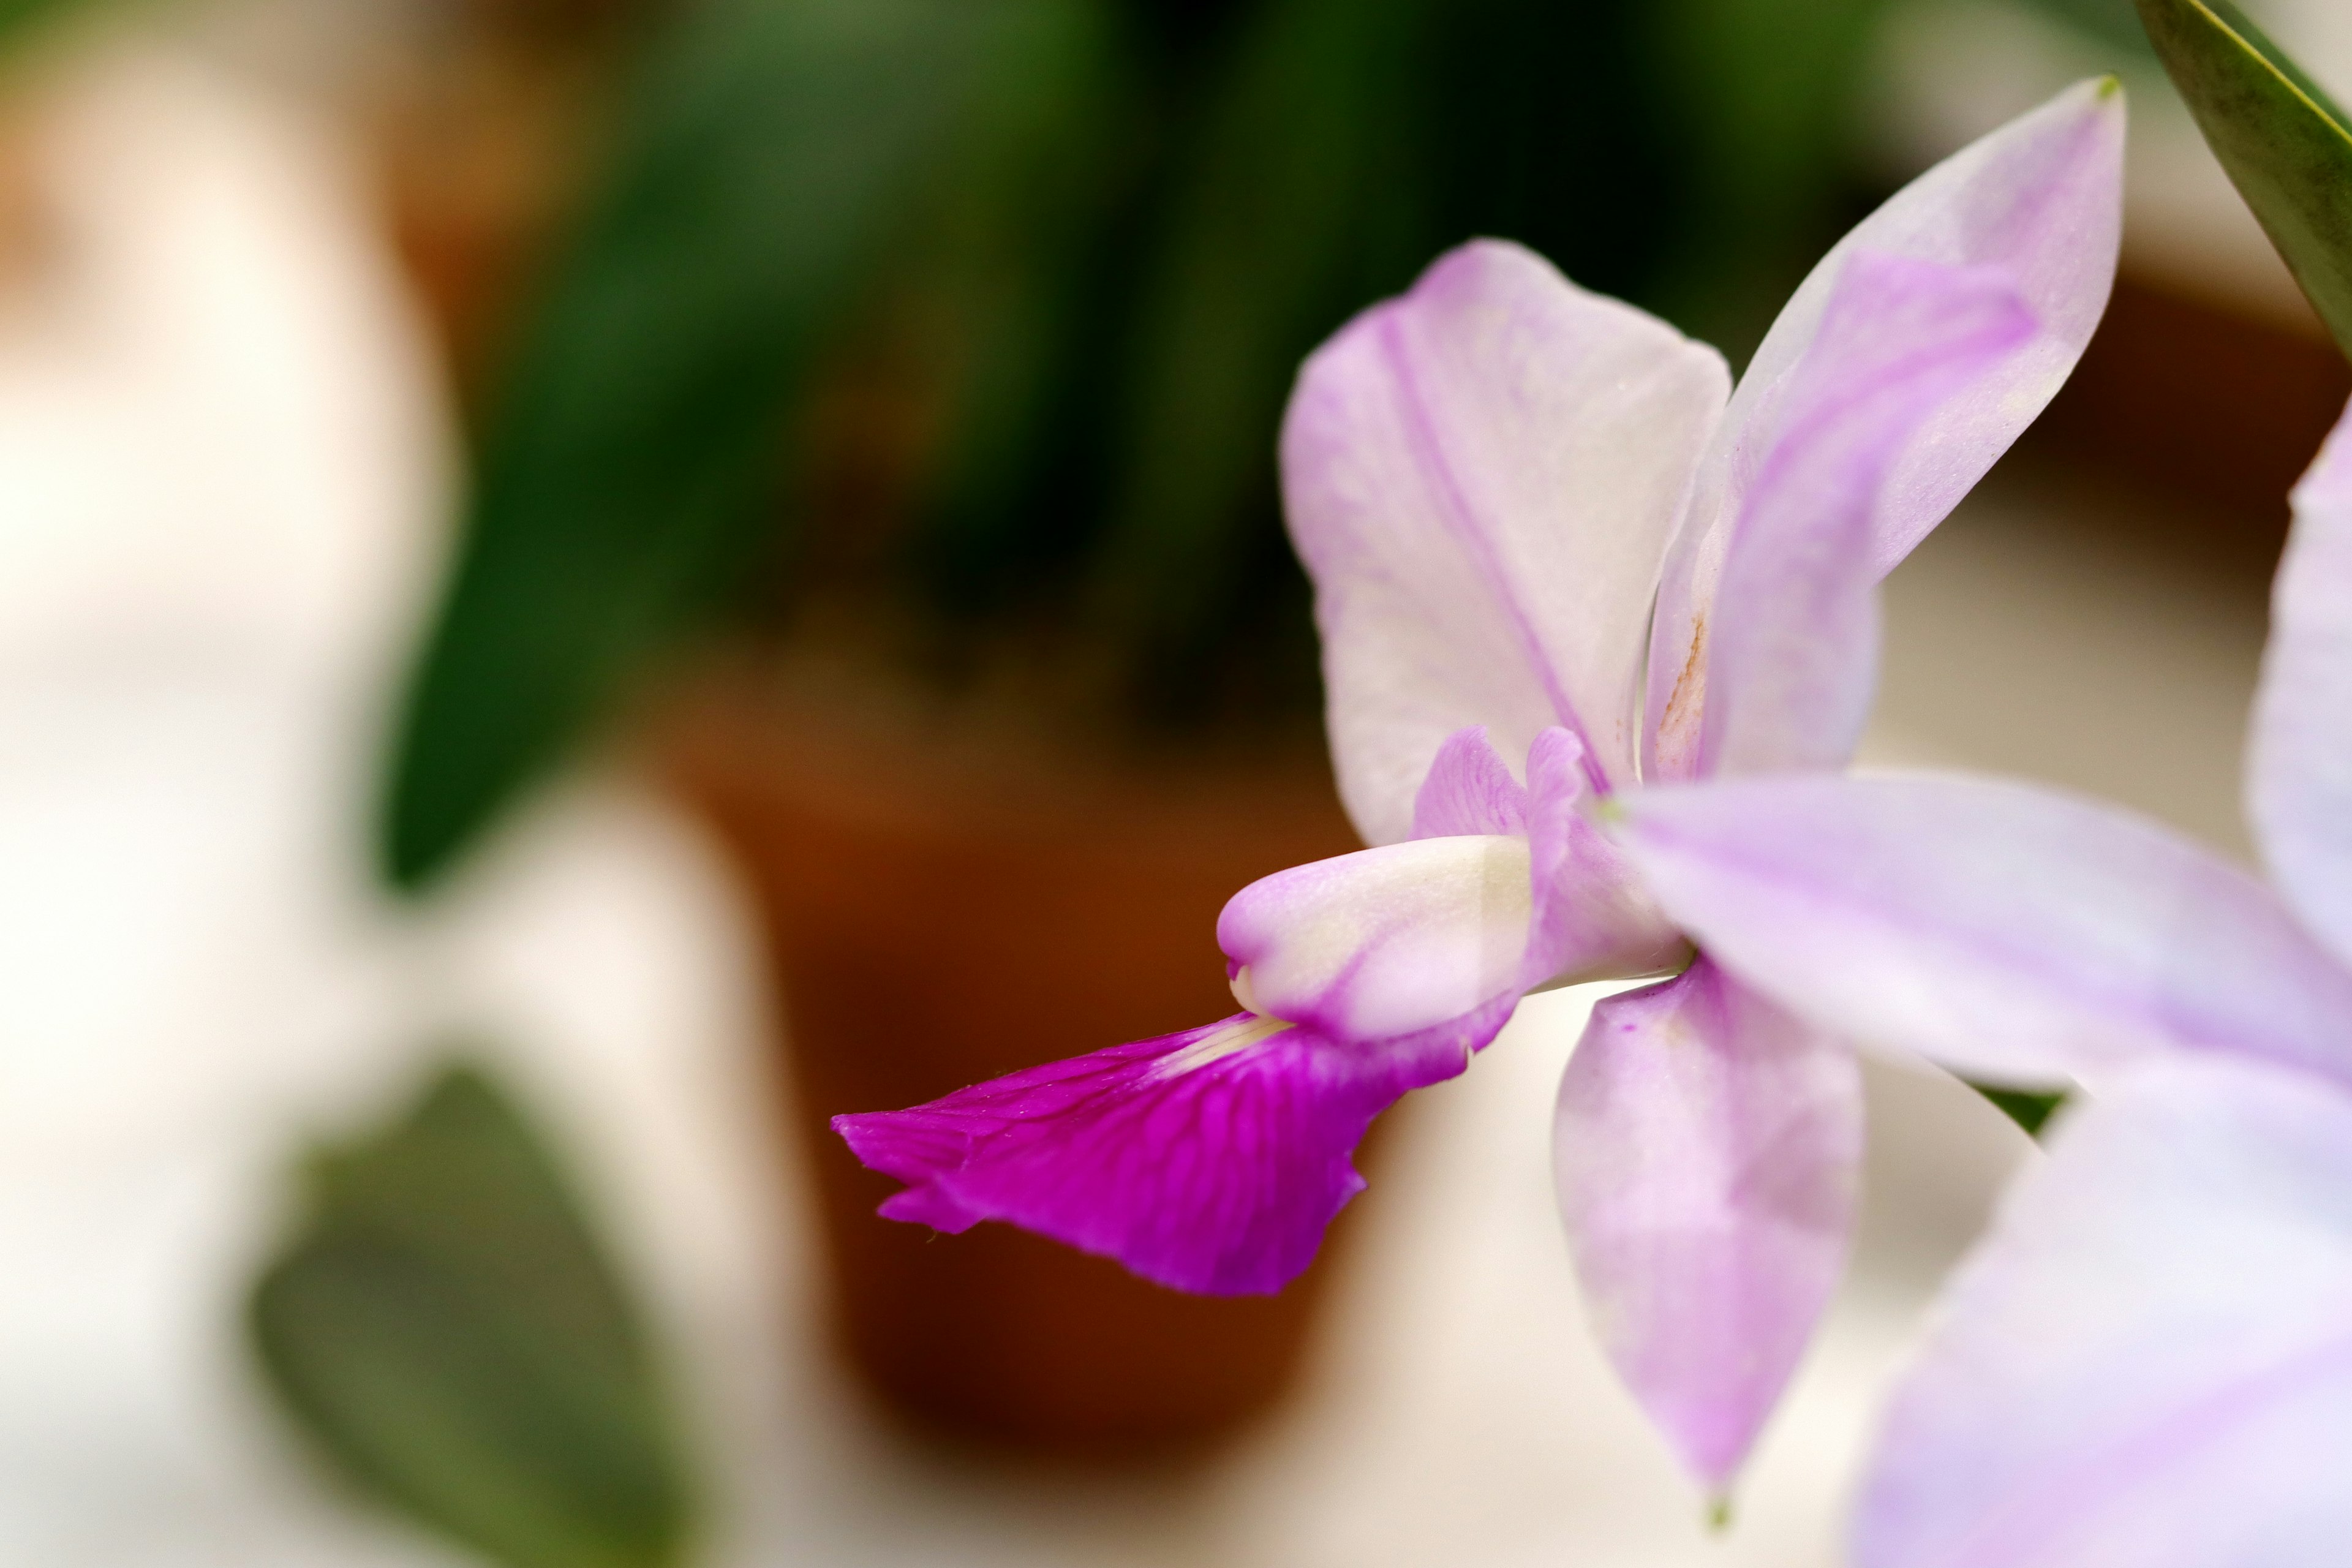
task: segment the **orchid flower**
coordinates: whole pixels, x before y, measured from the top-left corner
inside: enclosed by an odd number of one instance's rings
[[[1193,1292],[1273,1292],[1307,1264],[1329,1219],[1364,1184],[1349,1158],[1371,1120],[1408,1090],[1460,1074],[1531,990],[1593,979],[1676,976],[1601,1004],[1564,1086],[1559,1120],[1566,1215],[1591,1312],[1620,1369],[1707,1484],[1726,1483],[1785,1379],[1841,1266],[1861,1138],[1852,1055],[1696,954],[1595,820],[1601,806],[1652,782],[1843,765],[1864,718],[1875,674],[1874,585],[1960,499],[2063,384],[2104,310],[2117,245],[2123,104],[2113,81],[2084,83],[1930,170],[1841,241],[1792,296],[1735,392],[1722,357],[1634,308],[1581,290],[1521,247],[1477,241],[1441,258],[1407,294],[1360,315],[1306,363],[1281,435],[1286,514],[1315,586],[1339,787],[1369,849],[1269,876],[1233,898],[1216,928],[1240,1012],[1209,1026],[1026,1070],[905,1111],[838,1117],[834,1124],[866,1164],[908,1184],[880,1212],[949,1231],[1005,1219]]]
[[[1757,781],[1652,795],[1630,807],[1627,838],[1662,900],[1726,963],[1822,1028],[1911,1049],[1969,1074],[2032,1087],[2079,1082],[2093,1098],[2053,1129],[2048,1161],[2010,1193],[1990,1233],[1957,1276],[1885,1417],[1853,1529],[1857,1568],[2319,1567],[2344,1562],[2352,1534],[2352,412],[2295,493],[2296,521],[2279,581],[2248,766],[2250,815],[2276,891],[2217,857],[2137,818],[2023,785],[1948,777]]]

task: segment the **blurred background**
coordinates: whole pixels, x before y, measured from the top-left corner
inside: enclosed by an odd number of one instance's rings
[[[1951,1079],[1876,1067],[1865,1225],[1847,1288],[1718,1537],[1580,1324],[1548,1176],[1552,1088],[1591,996],[1535,998],[1473,1071],[1385,1120],[1324,1262],[1273,1302],[1195,1302],[995,1226],[945,1240],[870,1217],[888,1188],[819,1133],[825,1114],[909,1104],[1008,1068],[1202,1021],[1226,1010],[1213,914],[1249,879],[1352,844],[1322,763],[1306,588],[1278,531],[1272,438],[1299,355],[1461,237],[1502,233],[1742,356],[1818,251],[1912,173],[2082,75],[2120,71],[2134,111],[2124,278],[2081,372],[2017,451],[1890,582],[1885,685],[1866,759],[2013,771],[2123,800],[2239,853],[2238,754],[2292,483],[2352,382],[2158,71],[2120,0],[20,0],[0,6],[0,1560],[64,1566],[1538,1563],[1829,1565],[1874,1392],[2029,1142]],[[2247,5],[2325,83],[2352,87],[2352,13],[2327,0]]]

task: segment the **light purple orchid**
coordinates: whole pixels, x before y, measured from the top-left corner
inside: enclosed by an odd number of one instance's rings
[[[1329,1219],[1363,1184],[1349,1156],[1371,1120],[1404,1092],[1459,1074],[1530,990],[1593,979],[1675,976],[1601,1005],[1564,1085],[1559,1115],[1564,1212],[1595,1324],[1631,1384],[1710,1487],[1726,1483],[1786,1378],[1843,1261],[1861,1130],[1852,1056],[1695,953],[1595,819],[1597,807],[1649,782],[1843,766],[1875,679],[1875,584],[1968,490],[2063,384],[2104,310],[2117,247],[2123,103],[2113,82],[2084,84],[1929,171],[1844,238],[1792,297],[1736,391],[1721,356],[1632,307],[1583,291],[1518,247],[1479,241],[1440,258],[1408,294],[1363,313],[1307,361],[1289,409],[1280,447],[1290,531],[1315,583],[1339,788],[1370,849],[1266,877],[1233,898],[1216,931],[1241,1013],[1214,1025],[1015,1074],[908,1110],[835,1121],[864,1162],[908,1184],[881,1212],[951,1231],[999,1218],[1057,1237],[1181,1289],[1229,1293],[1275,1291],[1307,1264]]]
[[[1958,1274],[1886,1414],[1853,1530],[1856,1568],[2321,1568],[2352,1560],[2352,411],[2295,494],[2295,527],[2280,578],[2248,769],[2251,816],[2277,892],[2206,850],[2125,815],[2023,785],[1935,776],[1750,781],[1651,794],[1631,806],[1625,837],[1660,897],[1719,960],[1821,1027],[1916,1051],[1969,1075],[2032,1087],[2081,1082],[2092,1098],[2055,1125],[2048,1161],[2011,1190],[1990,1235]]]

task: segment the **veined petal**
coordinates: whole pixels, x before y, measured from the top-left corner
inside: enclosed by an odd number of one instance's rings
[[[2275,883],[2337,955],[2352,961],[2352,411],[2347,414],[2294,495],[2295,523],[2273,591],[2273,623],[2252,731],[2247,791],[2251,816]]]
[[[1307,1030],[1242,1014],[1214,1025],[1030,1068],[903,1111],[836,1116],[832,1124],[866,1164],[909,1184],[882,1206],[882,1215],[955,1233],[984,1219],[1003,1220],[1121,1263],[1139,1275],[1179,1289],[1223,1296],[1276,1292],[1311,1261],[1327,1224],[1365,1184],[1349,1158],[1371,1121],[1404,1092],[1460,1072],[1464,1052],[1376,1050],[1336,1045]]]
[[[1675,973],[1691,960],[1690,945],[1652,899],[1636,868],[1593,822],[1586,808],[1591,797],[1581,787],[1580,746],[1569,732],[1554,728],[1538,736],[1528,758],[1530,804],[1528,812],[1533,906],[1529,935],[1519,970],[1518,991],[1599,980],[1640,978]]]
[[[1504,755],[1521,756],[1544,727],[1565,726],[1584,739],[1592,782],[1621,785],[1634,777],[1640,676],[1660,561],[1700,454],[1728,393],[1721,357],[1635,309],[1575,288],[1542,259],[1517,247],[1486,240],[1448,253],[1407,294],[1360,315],[1307,362],[1281,436],[1284,489],[1291,534],[1316,584],[1333,745],[1342,798],[1369,843],[1390,844],[1411,833],[1415,794],[1444,739],[1466,724],[1486,724]]]
[[[1528,793],[1493,746],[1485,725],[1466,727],[1449,735],[1441,745],[1416,795],[1411,837],[1415,839],[1467,835],[1526,836]]]
[[[1252,1011],[1306,1026],[1333,1039],[1370,1041],[1412,1035],[1469,1014],[1507,994],[1515,1002],[1521,958],[1527,948],[1532,906],[1527,839],[1486,834],[1412,840],[1294,868],[1255,882],[1230,900],[1218,921],[1217,940],[1234,967],[1237,999]]]
[[[1830,251],[1791,298],[1746,371],[1710,446],[1664,568],[1647,669],[1647,730],[1669,735],[1666,747],[1645,742],[1644,774],[1654,781],[1691,777],[1697,764],[1696,729],[1664,723],[1677,688],[1702,659],[1709,619],[1743,500],[1784,434],[1784,398],[1818,339],[1833,289],[1857,249],[1956,266],[1998,266],[2013,279],[2038,327],[2035,337],[1966,395],[1948,401],[1914,437],[1885,482],[1872,520],[1872,559],[1882,576],[1940,521],[2040,412],[2071,372],[2104,310],[2114,274],[2120,228],[2124,105],[2113,81],[2084,83],[1948,158],[1905,188]]]
[[[2267,887],[2210,852],[2137,817],[2021,784],[1926,774],[1855,779],[1796,775],[1639,792],[1624,799],[1622,838],[1659,902],[1714,958],[1790,1007],[1845,1037],[1908,1048],[1969,1076],[2021,1085],[2059,1085],[2180,1047],[2254,1056],[2352,1081],[2352,976],[2312,940]]]
[[[1705,692],[1687,683],[1663,721],[1686,723],[1696,705],[1702,731],[1702,774],[1843,767],[1859,739],[1875,685],[1878,623],[1872,539],[1873,513],[1892,466],[1924,426],[1990,377],[2035,333],[2032,317],[2000,268],[1953,267],[1853,248],[1833,289],[1811,351],[1792,371],[1780,435],[1742,500],[1706,645],[1697,655]],[[1663,750],[1680,749],[1672,734],[1660,737]]]
[[[1559,1201],[1590,1320],[1618,1372],[1700,1481],[1719,1498],[1727,1489],[1790,1377],[1844,1268],[1864,1134],[1860,1077],[1853,1052],[1731,979],[1703,957],[1677,979],[1599,1003],[1561,1081],[1555,1143]]]
[[[2011,1193],[1991,1234],[1956,1277],[1885,1416],[1853,1530],[1856,1568],[2334,1568],[2352,1537],[2352,1101],[2338,1088],[2303,1075],[2208,1059],[2129,1082],[2059,1123],[2047,1163]]]

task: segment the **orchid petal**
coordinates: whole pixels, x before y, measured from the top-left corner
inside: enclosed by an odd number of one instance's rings
[[[2352,960],[2352,411],[2348,411],[2294,495],[2295,523],[2274,587],[2273,621],[2251,744],[2247,794],[2251,816],[2275,884],[2340,957]]]
[[[1469,1051],[1483,1047],[1527,991],[1550,983],[1657,973],[1683,961],[1688,947],[1650,900],[1630,861],[1577,808],[1587,792],[1582,742],[1557,726],[1539,734],[1528,756],[1529,787],[1520,791],[1475,731],[1450,739],[1423,797],[1434,819],[1457,814],[1451,798],[1464,777],[1497,795],[1477,809],[1520,813],[1526,834],[1457,834],[1383,846],[1281,871],[1243,889],[1222,911],[1216,934],[1231,967],[1236,998],[1248,1010],[1306,1026],[1336,1041],[1393,1042],[1437,1032]]]
[[[2210,852],[2136,817],[2021,784],[1933,775],[1863,779],[1791,776],[1641,792],[1624,802],[1623,840],[1660,903],[1717,961],[1842,1037],[1912,1049],[1965,1075],[2020,1085],[2054,1085],[2180,1047],[2245,1053],[2352,1079],[2352,976],[2311,939],[2267,887]]]
[[[1465,724],[1487,724],[1504,755],[1519,756],[1544,727],[1566,726],[1584,739],[1593,783],[1622,785],[1633,779],[1639,685],[1649,614],[1665,542],[1729,385],[1721,357],[1633,308],[1577,289],[1535,254],[1501,242],[1475,242],[1440,258],[1408,294],[1363,313],[1307,361],[1285,422],[1281,458],[1289,528],[1317,587],[1332,741],[1342,798],[1368,843],[1389,844],[1411,834],[1415,794],[1444,739]]]
[[[1560,1205],[1591,1321],[1620,1374],[1700,1481],[1721,1497],[1780,1394],[1843,1272],[1854,1209],[1863,1131],[1860,1073],[1851,1049],[1801,1023],[1701,958],[1679,978],[1599,1003],[1562,1080],[1555,1135]]]
[[[1584,812],[1580,746],[1568,731],[1553,728],[1538,736],[1530,752],[1528,822],[1533,900],[1529,935],[1517,978],[1521,993],[1548,985],[1670,974],[1688,963],[1693,952],[1681,932],[1654,904],[1636,868]]]
[[[1487,835],[1430,838],[1381,847],[1287,869],[1249,885],[1228,902],[1218,921],[1217,941],[1234,965],[1236,996],[1250,1010],[1307,1026],[1332,1039],[1370,1042],[1412,1035],[1470,1014],[1505,995],[1516,1002],[1517,974],[1528,942],[1532,906],[1528,841],[1515,837]]]
[[[2335,1568],[2352,1536],[2352,1097],[2309,1076],[2208,1059],[2152,1073],[2060,1122],[2047,1163],[2011,1193],[1990,1236],[1957,1276],[1889,1408],[1853,1526],[1857,1568]]]
[[[907,1110],[835,1117],[833,1125],[864,1163],[909,1184],[882,1206],[883,1215],[957,1233],[983,1219],[1003,1220],[1122,1264],[1139,1275],[1181,1290],[1220,1295],[1274,1293],[1310,1263],[1327,1224],[1365,1184],[1349,1158],[1371,1121],[1404,1092],[1459,1073],[1466,1057],[1457,1050],[1381,1051],[1338,1046],[1310,1032],[1242,1013],[1221,1023],[1030,1068]]]
[[[1983,380],[2034,334],[2033,322],[2004,272],[1991,268],[1956,268],[1855,248],[1827,305],[1812,349],[1792,372],[1781,436],[1744,498],[1703,662],[1702,773],[1843,767],[1859,739],[1875,684],[1878,623],[1871,532],[1874,508],[1892,465],[1923,426]]]
[[[2104,311],[2116,264],[2120,232],[2123,96],[2112,81],[2083,83],[1952,156],[1906,186],[1831,250],[1791,298],[1744,374],[1704,461],[1664,571],[1649,663],[1644,773],[1654,781],[1694,776],[1696,731],[1684,727],[1681,746],[1656,744],[1678,686],[1704,654],[1705,634],[1745,499],[1785,432],[1785,397],[1816,343],[1833,292],[1852,256],[1861,249],[1955,266],[1998,266],[2013,279],[2038,327],[2035,338],[1962,396],[1948,400],[1914,437],[1884,484],[1872,524],[1872,560],[1881,576],[1940,521],[2049,401],[2072,370]]]
[[[1411,837],[1414,839],[1463,835],[1526,835],[1528,790],[1513,777],[1508,765],[1494,749],[1485,726],[1469,726],[1450,734],[1442,744],[1416,795]]]

